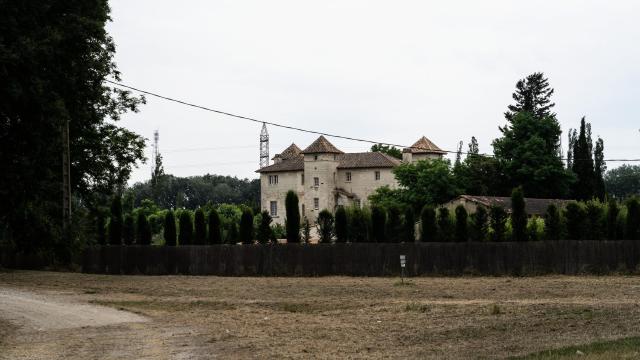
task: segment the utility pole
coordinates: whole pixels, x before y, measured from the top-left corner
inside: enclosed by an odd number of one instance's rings
[[[62,178],[63,210],[63,222],[62,226],[64,239],[68,241],[71,216],[71,192],[70,169],[70,151],[69,128],[69,120],[66,119],[62,128]]]

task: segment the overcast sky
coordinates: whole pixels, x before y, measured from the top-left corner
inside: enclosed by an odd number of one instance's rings
[[[555,90],[556,111],[564,131],[562,141],[566,145],[566,130],[577,126],[583,114],[592,124],[594,134],[604,138],[606,158],[640,158],[640,88],[640,2],[636,1],[362,1],[208,1],[111,0],[113,22],[107,27],[117,46],[116,60],[124,83],[217,109],[289,125],[357,137],[409,145],[424,134],[442,148],[455,150],[458,141],[478,137],[481,152],[492,152],[491,141],[500,135],[497,127],[506,123],[503,116],[517,80],[535,71],[545,72]],[[121,124],[152,140],[154,128],[160,130],[160,147],[167,173],[182,176],[210,173],[255,178],[259,160],[258,144],[260,125],[151,98],[138,114],[125,115]],[[316,136],[270,127],[271,157],[293,141],[304,149]],[[366,151],[370,145],[329,139],[345,152]],[[131,181],[143,181],[151,175],[149,162],[135,170]]]

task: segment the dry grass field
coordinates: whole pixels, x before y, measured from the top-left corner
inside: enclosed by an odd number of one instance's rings
[[[413,278],[402,284],[395,278],[360,278],[338,277],[310,278],[238,278],[170,276],[158,277],[93,275],[73,273],[36,272],[0,272],[0,290],[26,291],[68,302],[102,305],[143,315],[149,321],[96,327],[89,326],[48,330],[26,330],[5,320],[0,307],[0,358],[145,359],[238,358],[504,358],[542,352],[528,358],[560,359],[575,358],[603,359],[615,357],[640,358],[639,340],[633,339],[609,343],[585,345],[600,341],[608,341],[640,335],[640,278],[624,276],[586,277],[557,276],[522,278],[499,277]],[[574,346],[553,352],[543,351]]]

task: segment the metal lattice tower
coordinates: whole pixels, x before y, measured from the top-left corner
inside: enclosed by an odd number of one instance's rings
[[[269,136],[267,130],[266,124],[263,123],[260,136],[260,169],[269,165]]]
[[[152,179],[156,169],[156,162],[158,157],[159,151],[159,131],[155,129],[154,134],[154,141],[152,155],[151,163],[151,167]]]

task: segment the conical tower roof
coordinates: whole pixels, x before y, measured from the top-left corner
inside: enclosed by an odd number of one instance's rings
[[[296,157],[301,154],[301,149],[294,143],[292,143],[292,144],[280,153],[275,155],[273,159],[277,157],[279,157],[283,160],[292,158]]]
[[[408,152],[416,154],[432,153],[441,154],[447,153],[441,149],[426,137],[422,136],[419,140],[415,142],[412,146],[403,150],[403,152]]]
[[[303,154],[322,153],[327,153],[342,154],[343,152],[337,148],[327,140],[324,136],[320,136],[319,138],[315,140],[312,144],[302,151]]]

